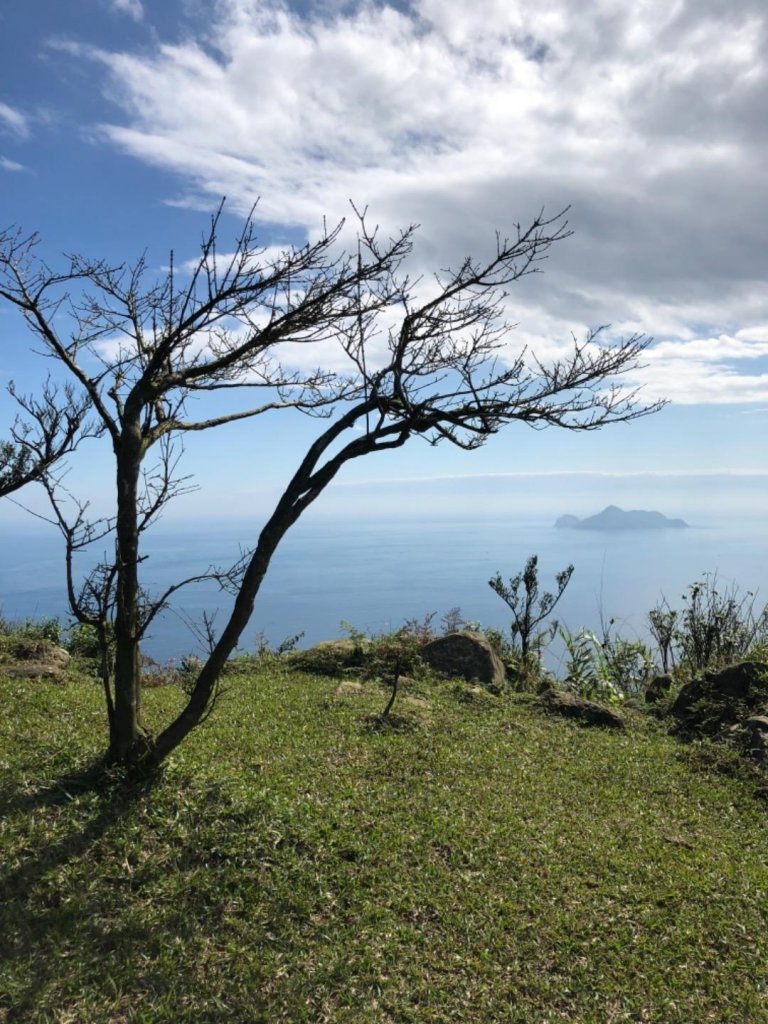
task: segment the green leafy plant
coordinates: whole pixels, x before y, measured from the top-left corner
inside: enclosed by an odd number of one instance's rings
[[[611,680],[626,697],[637,696],[643,692],[656,671],[651,650],[646,644],[638,640],[628,640],[620,636],[612,636],[610,632],[614,620],[610,620],[607,627],[603,628],[603,636],[600,642],[606,677]]]
[[[768,664],[768,635],[752,644],[746,653],[746,657],[750,660]]]
[[[37,620],[28,618],[13,630],[17,636],[26,638],[32,641],[45,641],[53,644],[60,645],[62,638],[62,628],[59,619],[55,617],[50,617]]]
[[[61,642],[61,624],[57,618],[49,618],[38,620],[29,618],[16,623],[3,619],[0,631],[0,652],[12,658],[26,659],[40,657],[53,645],[58,646]]]
[[[538,574],[538,555],[530,556],[523,571],[512,577],[505,584],[499,572],[488,582],[493,590],[511,609],[513,616],[510,631],[513,652],[517,657],[522,677],[529,681],[537,679],[541,668],[541,651],[557,632],[558,624],[555,620],[545,630],[536,630],[548,618],[562,597],[574,571],[574,566],[570,565],[556,575],[556,592],[540,592]]]
[[[203,664],[203,660],[198,656],[194,654],[189,654],[182,657],[179,662],[176,682],[183,689],[185,693],[191,693]]]
[[[684,661],[695,671],[711,666],[724,664],[743,656],[755,640],[768,631],[768,607],[756,616],[754,608],[754,596],[750,591],[743,595],[735,584],[723,591],[719,589],[716,574],[706,573],[700,582],[691,585],[683,596],[686,606],[680,617],[681,624],[678,639]]]
[[[365,631],[360,629],[347,620],[341,620],[340,625],[340,629],[347,634],[348,637],[352,642],[356,650],[363,652],[369,643],[369,636]]]
[[[293,652],[297,647],[304,635],[304,630],[295,634],[287,636],[275,646],[271,645],[266,635],[263,631],[258,631],[255,636],[256,654],[261,658],[272,656],[281,657],[286,654]]]
[[[648,614],[649,628],[660,655],[663,672],[668,673],[675,665],[675,658],[678,616],[678,611],[671,609],[664,597]]]
[[[421,620],[415,617],[406,619],[401,629],[395,632],[405,632],[415,637],[423,643],[428,642],[435,637],[433,622],[437,612],[431,612],[425,614]]]
[[[454,606],[447,611],[442,617],[440,623],[442,633],[446,634],[459,631],[466,627],[467,623],[463,616],[459,606]]]
[[[611,675],[611,665],[600,640],[593,632],[585,628],[580,629],[576,634],[560,626],[559,633],[564,643],[568,657],[565,682],[567,687],[586,699],[594,699],[604,703],[617,704],[624,700],[624,694]]]
[[[66,646],[71,655],[87,660],[94,660],[98,658],[100,653],[99,638],[96,627],[86,623],[75,623],[68,628]]]

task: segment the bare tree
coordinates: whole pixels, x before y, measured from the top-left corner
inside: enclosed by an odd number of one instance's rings
[[[439,272],[430,283],[409,280],[403,265],[413,246],[414,226],[384,240],[357,211],[357,249],[339,255],[341,223],[313,243],[274,254],[257,245],[252,213],[229,254],[218,252],[221,207],[203,241],[199,258],[186,275],[172,265],[161,277],[152,277],[144,258],[134,265],[114,267],[73,256],[64,272],[55,273],[35,256],[36,238],[7,233],[0,244],[0,295],[22,312],[36,340],[68,370],[111,444],[116,466],[115,518],[89,523],[83,504],[68,518],[60,483],[46,479],[53,515],[66,540],[69,599],[76,618],[96,627],[102,643],[103,679],[109,719],[108,761],[159,763],[211,712],[223,666],[239,640],[275,550],[289,528],[350,460],[402,446],[412,437],[474,449],[508,422],[590,431],[654,411],[659,404],[641,405],[636,391],[620,388],[616,377],[634,367],[649,341],[638,334],[611,346],[597,330],[573,346],[567,358],[546,365],[524,351],[511,360],[501,358],[511,330],[504,316],[507,286],[538,270],[550,247],[570,234],[564,216],[538,217],[507,240],[497,236],[495,253],[485,261],[466,258],[457,269]],[[326,420],[303,456],[252,549],[227,573],[210,572],[235,592],[234,608],[203,663],[184,709],[154,737],[144,728],[141,711],[139,644],[148,625],[184,580],[152,599],[140,588],[141,537],[169,500],[187,485],[176,474],[184,434],[257,417],[274,410],[301,412]],[[78,593],[73,580],[73,554],[96,538],[114,533],[116,554],[93,572]],[[349,368],[342,373],[324,369],[322,353],[311,372],[293,367],[287,343],[304,351],[331,342],[340,347]],[[222,392],[243,398],[239,410],[198,418],[195,399]],[[152,449],[160,453],[156,467],[146,472],[144,462]]]
[[[88,404],[86,400],[76,397],[75,389],[69,384],[60,390],[47,381],[39,398],[18,394],[12,382],[6,389],[23,411],[13,423],[8,440],[0,441],[0,499],[32,482],[39,481],[68,454],[72,452],[86,434],[96,432],[98,428],[87,428],[85,420]]]

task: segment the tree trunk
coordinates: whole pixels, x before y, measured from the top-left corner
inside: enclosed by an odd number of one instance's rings
[[[370,404],[358,405],[329,427],[310,448],[261,533],[255,550],[244,573],[233,610],[221,636],[201,670],[186,707],[158,736],[151,746],[150,760],[157,765],[209,714],[215,700],[217,683],[226,662],[236,645],[252,614],[255,600],[274,554],[284,535],[306,509],[319,495],[346,461],[372,451],[401,446],[408,437],[408,432],[400,429],[395,439],[385,444],[377,444],[375,435],[357,437],[318,469],[317,464],[330,445],[363,415],[376,406],[375,399]]]
[[[247,568],[230,617],[219,639],[199,675],[187,705],[172,723],[159,734],[152,746],[150,757],[155,764],[160,764],[208,714],[215,696],[217,682],[224,666],[235,647],[252,614],[256,597],[268,569],[272,557],[281,539],[299,516],[298,512],[285,494],[283,499],[260,535],[258,544]]]
[[[142,454],[141,430],[137,424],[124,428],[121,446],[117,453],[117,485],[116,552],[118,564],[115,619],[114,711],[110,725],[110,742],[108,760],[113,763],[124,764],[132,762],[148,751],[148,735],[142,723],[139,650],[139,594],[138,563],[139,559],[138,488]]]

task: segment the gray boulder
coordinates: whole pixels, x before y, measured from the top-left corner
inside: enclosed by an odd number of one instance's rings
[[[552,689],[548,689],[542,693],[539,699],[541,703],[548,712],[575,719],[586,725],[620,729],[624,729],[624,721],[616,712],[604,706],[580,697],[574,693]]]
[[[726,731],[730,726],[745,724],[748,718],[761,712],[768,704],[768,665],[758,662],[744,661],[717,671],[708,671],[683,686],[671,708],[672,715],[677,719],[677,731],[688,736],[702,735],[716,736]]]
[[[669,691],[673,682],[673,677],[668,673],[662,673],[653,677],[646,688],[645,693],[645,703],[655,703],[662,699]]]
[[[0,671],[8,677],[37,679],[58,677],[71,660],[70,654],[64,649],[47,641],[34,641],[19,644],[13,654],[14,659],[12,663],[0,667]]]
[[[768,764],[768,718],[764,714],[747,718],[746,724],[749,747],[749,752],[752,758],[762,765]]]
[[[55,679],[59,677],[61,673],[61,667],[57,665],[27,662],[22,664],[10,665],[0,670],[9,678],[45,679]]]
[[[493,689],[501,689],[506,683],[506,672],[504,664],[485,637],[473,631],[460,631],[437,638],[426,645],[421,652],[422,659],[434,670],[452,678],[461,678],[469,682],[477,681]]]

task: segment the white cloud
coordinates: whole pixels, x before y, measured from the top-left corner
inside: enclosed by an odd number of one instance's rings
[[[20,111],[0,101],[0,127],[4,127],[20,137],[26,137],[28,134],[28,118]]]
[[[141,0],[109,0],[111,7],[116,11],[127,15],[137,22],[143,20],[145,13]]]
[[[24,170],[23,165],[15,161],[9,159],[3,156],[0,156],[0,168],[6,171],[13,172],[19,172]]]
[[[678,404],[723,404],[764,403],[768,398],[768,325],[738,332],[734,335],[661,341],[646,352],[646,366],[636,377],[646,385],[649,396],[668,398]]]
[[[140,160],[182,175],[186,193],[173,201],[209,207],[224,193],[243,211],[260,195],[259,219],[316,233],[324,215],[334,219],[348,212],[348,198],[367,204],[384,231],[414,221],[424,225],[413,263],[416,269],[443,266],[493,243],[495,228],[509,232],[512,222],[571,203],[575,237],[553,250],[546,275],[519,282],[510,298],[510,318],[521,325],[511,345],[530,343],[543,355],[559,353],[571,335],[611,321],[621,333],[641,330],[658,338],[641,376],[652,393],[686,403],[765,402],[767,380],[759,363],[766,355],[768,257],[764,238],[768,201],[762,170],[768,157],[768,16],[759,0],[646,2],[634,5],[598,0],[587,8],[573,0],[517,0],[415,0],[405,11],[379,3],[315,5],[302,17],[288,7],[251,0],[220,0],[197,38],[133,53],[90,52],[110,70],[110,95],[119,97],[126,120],[102,127],[109,140]],[[127,9],[135,0],[113,0]]]

